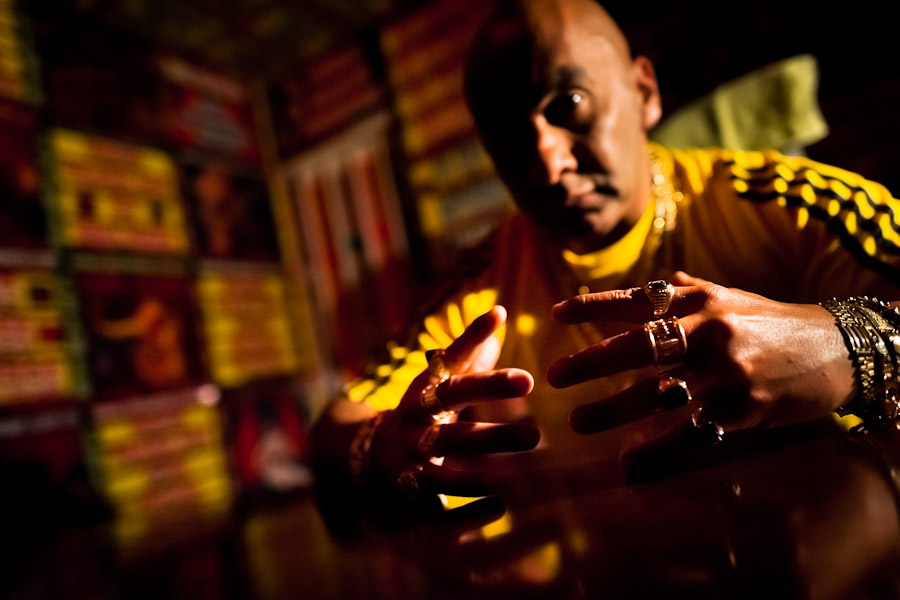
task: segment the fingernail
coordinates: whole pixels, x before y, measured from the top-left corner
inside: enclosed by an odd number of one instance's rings
[[[493,310],[497,311],[497,315],[498,317],[501,321],[505,321],[507,316],[507,312],[504,306],[500,305],[495,305]]]

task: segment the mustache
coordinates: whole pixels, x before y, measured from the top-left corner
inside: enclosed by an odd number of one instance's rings
[[[552,184],[543,184],[516,182],[509,186],[514,195],[520,198],[535,201],[545,202],[560,207],[576,203],[582,197],[594,194],[610,198],[621,199],[622,191],[604,175],[598,175],[586,176],[578,173],[576,177],[564,178]]]
[[[585,196],[596,194],[607,197],[618,198],[622,196],[620,190],[605,177],[593,177],[589,178],[582,178],[577,181],[569,182],[561,181],[557,185],[564,194],[567,203],[574,202]]]

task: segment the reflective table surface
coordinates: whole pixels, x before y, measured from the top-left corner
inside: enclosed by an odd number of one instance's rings
[[[333,579],[314,592],[328,598],[401,598],[887,598],[900,597],[900,523],[892,455],[900,437],[895,429],[863,437],[847,434],[829,422],[776,430],[730,434],[723,442],[658,459],[652,469],[624,474],[615,456],[583,452],[566,464],[542,451],[499,457],[492,464],[503,480],[499,494],[449,511],[419,514],[398,502],[364,502],[365,517],[356,522],[338,499],[322,493],[320,507],[332,525]],[[282,552],[271,567],[301,574],[303,557]],[[287,598],[305,585],[298,577],[272,593]]]
[[[495,456],[487,464],[500,480],[498,494],[445,510],[436,500],[424,511],[399,498],[381,499],[320,484],[311,492],[238,506],[222,529],[185,541],[126,565],[110,552],[104,523],[88,520],[54,533],[48,525],[18,527],[18,537],[8,544],[0,596],[4,598],[251,599],[383,599],[776,598],[867,599],[900,598],[900,516],[896,484],[900,481],[900,430],[890,429],[857,437],[828,422],[774,430],[728,434],[721,444],[700,444],[686,451],[660,454],[639,472],[623,470],[617,453],[628,429],[599,436],[571,437],[571,447],[540,446],[532,452]]]

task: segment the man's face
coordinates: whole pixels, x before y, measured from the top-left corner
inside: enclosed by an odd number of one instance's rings
[[[645,132],[659,118],[659,103],[652,67],[644,58],[631,62],[624,41],[603,10],[588,0],[553,0],[534,6],[526,17],[497,24],[482,56],[473,63],[476,73],[470,78],[469,100],[482,136],[500,174],[521,209],[556,240],[579,254],[603,248],[623,235],[638,221],[649,201],[650,181]]]

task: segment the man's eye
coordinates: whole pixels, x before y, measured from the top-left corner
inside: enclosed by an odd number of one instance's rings
[[[583,127],[589,124],[591,113],[590,104],[586,95],[578,91],[570,91],[556,97],[547,105],[544,111],[544,115],[549,123],[563,127]]]

